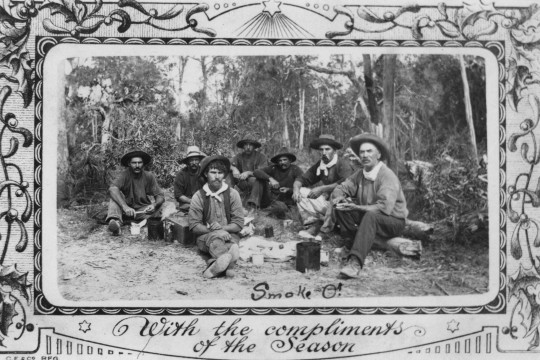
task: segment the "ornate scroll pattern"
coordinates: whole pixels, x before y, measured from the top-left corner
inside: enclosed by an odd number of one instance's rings
[[[10,85],[5,85],[0,90],[0,203],[5,210],[0,212],[0,221],[6,224],[4,233],[0,232],[0,304],[2,312],[0,319],[0,347],[3,343],[14,320],[18,315],[22,315],[21,321],[16,324],[19,334],[16,339],[20,338],[30,324],[26,325],[26,314],[23,304],[14,291],[18,292],[29,304],[31,303],[30,284],[27,279],[28,273],[24,273],[17,270],[16,264],[4,266],[4,262],[9,251],[24,252],[28,246],[28,234],[26,228],[26,224],[30,219],[32,212],[32,200],[28,189],[30,184],[23,179],[23,174],[19,166],[14,159],[22,140],[22,147],[30,147],[34,139],[28,129],[19,126],[19,122],[15,114],[5,111],[5,104],[13,91]],[[17,87],[15,91],[23,98],[23,107],[28,107],[32,100],[33,84],[34,80],[33,75],[32,62],[26,49],[26,45],[30,35],[31,18],[35,17],[38,13],[33,0],[27,0],[23,3],[15,4],[5,0],[1,3],[0,12],[0,78]],[[24,198],[24,210],[20,211],[18,206],[21,202],[14,198]],[[4,145],[9,140],[9,147],[6,153]]]
[[[412,35],[416,40],[424,38],[423,29],[436,29],[444,36],[450,38],[463,38],[467,40],[476,40],[481,36],[495,34],[499,28],[498,19],[502,19],[501,24],[504,28],[511,28],[519,23],[518,15],[512,11],[502,12],[495,9],[492,3],[481,2],[474,5],[465,4],[464,8],[457,10],[449,10],[448,6],[442,2],[437,5],[438,16],[429,15],[424,7],[417,5],[403,6],[394,12],[388,11],[379,14],[365,6],[359,7],[356,12],[357,18],[347,6],[337,6],[333,9],[339,14],[346,16],[349,20],[344,23],[345,30],[328,32],[326,36],[330,38],[347,35],[355,31],[366,33],[377,33],[386,32],[395,28],[407,29],[411,31]],[[476,28],[477,24],[483,25],[481,29]]]
[[[540,221],[531,215],[532,211],[540,206],[540,177],[534,178],[535,171],[540,161],[540,135],[539,131],[540,111],[539,77],[540,63],[538,59],[540,48],[540,35],[537,31],[540,17],[540,9],[535,5],[522,12],[517,25],[511,29],[510,33],[515,54],[509,61],[508,71],[507,96],[510,108],[519,113],[519,109],[529,108],[532,112],[532,116],[524,118],[519,126],[520,130],[509,137],[508,150],[512,152],[519,152],[529,171],[518,174],[513,182],[508,187],[508,219],[515,224],[510,240],[510,252],[512,257],[519,262],[519,270],[510,277],[509,285],[510,291],[509,303],[513,304],[508,326],[502,329],[503,334],[509,335],[514,340],[520,336],[529,342],[529,350],[537,348],[540,344]]]
[[[181,31],[190,28],[194,31],[211,37],[216,36],[215,30],[199,27],[197,20],[193,19],[193,15],[208,10],[208,4],[198,4],[185,12],[185,24],[181,26],[165,27],[160,22],[171,20],[184,15],[185,5],[174,5],[167,11],[161,14],[154,8],[148,10],[139,2],[135,0],[118,0],[118,8],[106,13],[102,13],[103,0],[97,0],[90,10],[86,4],[79,0],[46,0],[38,9],[50,9],[52,15],[63,18],[64,24],[59,25],[48,18],[44,19],[43,26],[47,31],[56,34],[69,34],[74,37],[78,37],[82,34],[91,34],[99,30],[102,25],[109,26],[118,23],[117,31],[124,34],[132,25],[144,24],[160,30],[173,31]],[[138,16],[129,13],[126,8],[131,8]],[[133,17],[143,17],[137,21]]]

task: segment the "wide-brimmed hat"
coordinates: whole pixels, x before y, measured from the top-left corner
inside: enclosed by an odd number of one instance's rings
[[[213,156],[208,156],[203,159],[200,164],[199,175],[204,177],[204,174],[206,169],[211,162],[215,160],[219,160],[224,162],[227,169],[227,174],[230,170],[230,161],[227,157],[220,155],[211,155]]]
[[[350,146],[354,153],[359,157],[359,148],[362,144],[367,142],[371,143],[376,146],[381,154],[381,160],[390,160],[390,151],[388,146],[385,141],[378,136],[374,134],[368,133],[363,134],[357,135],[350,139]]]
[[[203,158],[207,155],[200,151],[200,150],[198,146],[188,146],[187,150],[187,154],[184,158],[179,161],[181,163],[187,163],[187,159],[188,160],[191,158],[198,157],[202,159]]]
[[[296,161],[296,157],[292,152],[291,153],[287,147],[282,147],[277,154],[270,159],[271,161],[272,162],[277,164],[280,157],[285,156],[289,157],[290,161],[292,162]]]
[[[143,161],[144,165],[146,165],[150,163],[152,159],[150,155],[147,153],[139,149],[132,149],[123,155],[120,161],[123,166],[128,167],[130,162],[133,157],[141,157]]]
[[[245,144],[249,144],[247,143],[253,144],[255,149],[259,148],[262,146],[261,143],[255,140],[248,138],[240,140],[237,144],[238,149],[239,148],[243,148]]]
[[[343,145],[337,141],[336,141],[334,136],[329,134],[321,134],[318,138],[314,140],[310,143],[310,147],[313,149],[319,149],[321,145],[328,145],[334,148],[335,149],[340,149],[344,146]]]

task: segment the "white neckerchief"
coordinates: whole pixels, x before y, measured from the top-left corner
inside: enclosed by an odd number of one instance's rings
[[[323,171],[325,176],[328,176],[328,170],[336,164],[338,160],[338,158],[337,154],[334,154],[334,156],[332,160],[328,163],[326,165],[322,159],[320,162],[320,164],[318,168],[317,167],[316,175],[319,176]]]
[[[384,163],[380,162],[371,170],[372,171],[366,172],[365,168],[363,171],[363,174],[366,179],[371,181],[375,181],[376,177],[377,177],[378,173]]]
[[[222,202],[222,200],[219,195],[225,191],[226,189],[227,191],[228,186],[226,183],[222,183],[222,184],[221,188],[218,190],[219,191],[213,192],[209,189],[208,184],[205,184],[203,187],[204,192],[205,190],[206,196],[208,196],[213,197],[220,202]]]

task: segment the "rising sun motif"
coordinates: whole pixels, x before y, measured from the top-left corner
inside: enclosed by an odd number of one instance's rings
[[[281,8],[282,3],[274,0],[262,1],[263,8],[261,12],[244,23],[238,30],[239,31],[238,35],[246,37],[257,37],[280,38],[313,37],[312,34],[292,20],[287,16],[283,14]]]

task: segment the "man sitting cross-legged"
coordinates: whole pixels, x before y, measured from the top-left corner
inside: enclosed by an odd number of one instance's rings
[[[256,169],[253,173],[255,178],[269,183],[271,200],[283,202],[287,205],[292,205],[295,203],[292,199],[294,181],[302,176],[303,172],[300,168],[292,163],[296,161],[296,156],[286,148],[282,148],[275,156],[270,159],[273,165],[260,169]]]
[[[107,216],[108,228],[111,233],[116,236],[120,235],[122,223],[126,220],[141,220],[152,217],[160,217],[160,208],[164,202],[164,194],[158,185],[154,173],[144,170],[144,167],[151,162],[151,156],[142,150],[134,150],[126,153],[121,159],[121,164],[126,167],[125,171],[121,172],[113,181],[109,189],[110,197]],[[155,197],[155,203],[152,203],[149,196]]]
[[[353,235],[354,239],[348,259],[348,264],[339,272],[347,277],[358,277],[367,255],[376,237],[390,238],[399,236],[405,227],[405,220],[408,214],[405,198],[398,177],[381,161],[389,159],[389,151],[387,146],[381,138],[372,134],[363,134],[353,137],[350,141],[350,146],[360,159],[363,167],[337,186],[332,195],[332,202],[335,206],[333,211],[343,236]]]
[[[353,173],[353,167],[347,160],[337,154],[337,150],[342,148],[342,144],[335,140],[333,135],[323,134],[309,144],[312,149],[319,150],[321,159],[312,166],[300,177],[295,180],[293,188],[293,200],[297,202],[298,208],[304,225],[308,225],[316,223],[320,220],[324,220],[324,227],[332,227],[330,215],[330,203],[328,199],[335,187]]]
[[[197,244],[199,249],[213,257],[209,260],[207,269],[202,273],[205,278],[214,278],[224,273],[229,277],[234,276],[233,268],[239,257],[239,248],[237,244],[239,238],[238,234],[241,230],[243,225],[243,210],[240,196],[238,192],[230,187],[223,181],[230,168],[230,162],[225,156],[215,155],[204,158],[200,165],[200,174],[206,178],[206,184],[192,197],[190,209],[188,214],[189,228],[197,237]]]

